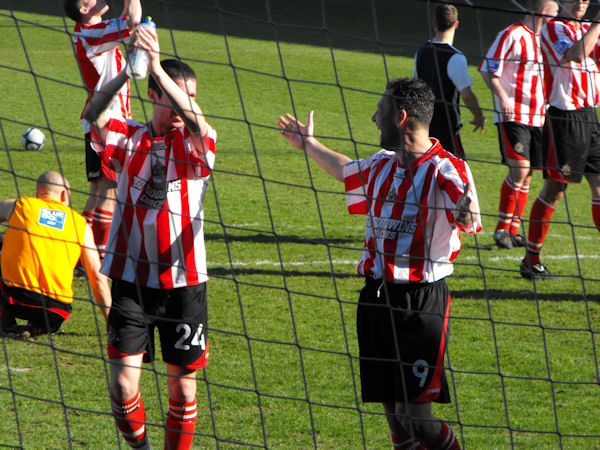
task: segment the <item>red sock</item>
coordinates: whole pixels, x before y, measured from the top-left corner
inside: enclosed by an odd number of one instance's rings
[[[453,431],[445,422],[441,422],[442,425],[438,442],[433,448],[441,450],[460,450],[461,448],[457,438]]]
[[[600,198],[592,198],[592,214],[595,226],[600,233]]]
[[[116,401],[113,397],[112,402],[113,413],[119,429],[128,445],[133,448],[139,448],[148,444],[145,427],[145,412],[143,403],[141,399],[140,391],[130,400],[124,402]]]
[[[415,438],[411,438],[411,435],[407,431],[403,429],[401,434],[391,435],[394,450],[426,450],[426,448],[420,441]]]
[[[195,425],[197,415],[196,400],[188,403],[180,402],[175,401],[169,398],[169,409],[166,422],[165,445],[165,450],[178,450],[189,449],[192,444]]]
[[[551,206],[544,201],[538,196],[532,206],[530,217],[529,230],[527,244],[527,262],[531,265],[535,265],[540,263],[540,259],[539,254],[550,226],[550,223],[554,210]]]
[[[93,214],[92,229],[96,245],[100,254],[101,259],[103,260],[110,227],[113,218],[113,212],[104,210],[99,208],[95,208]]]
[[[507,176],[502,184],[500,193],[499,216],[498,222],[496,230],[509,230],[510,228],[512,219],[515,212],[515,208],[518,190],[520,190],[520,185],[514,185],[509,175]]]
[[[93,212],[91,211],[83,211],[82,215],[85,219],[87,224],[91,226],[92,226],[93,220]]]
[[[516,202],[515,209],[513,214],[510,232],[511,232],[511,235],[515,235],[519,233],[521,222],[528,200],[529,189],[529,185],[522,185],[519,190],[516,194]]]

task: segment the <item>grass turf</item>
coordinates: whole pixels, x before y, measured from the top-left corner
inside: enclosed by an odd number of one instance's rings
[[[388,430],[379,406],[360,404],[354,319],[355,304],[362,282],[355,274],[364,228],[363,219],[347,215],[340,186],[300,152],[287,145],[274,128],[277,115],[294,111],[303,119],[311,108],[316,111],[316,131],[328,145],[349,155],[363,157],[375,151],[379,133],[369,119],[387,78],[412,75],[411,53],[426,37],[423,3],[407,10],[396,31],[389,26],[398,8],[385,2],[378,11],[381,33],[375,36],[368,10],[353,2],[342,15],[343,3],[328,3],[328,24],[337,34],[296,27],[314,22],[321,12],[312,1],[292,19],[274,7],[271,18],[297,26],[267,27],[261,20],[269,15],[252,2],[223,2],[221,16],[215,16],[210,4],[198,4],[202,27],[194,28],[193,17],[165,13],[156,2],[143,3],[158,23],[163,53],[184,58],[199,74],[198,102],[219,134],[216,169],[206,199],[206,234],[209,270],[211,361],[198,383],[198,417],[196,447],[235,446],[354,448],[389,448]],[[531,284],[517,274],[522,252],[496,250],[493,239],[499,188],[507,170],[498,163],[497,139],[489,111],[485,135],[471,133],[468,124],[461,133],[477,186],[484,223],[484,233],[464,237],[464,247],[449,283],[453,299],[448,361],[453,404],[435,406],[435,414],[451,422],[467,448],[598,448],[598,347],[599,313],[598,236],[591,221],[589,192],[585,186],[572,186],[555,214],[542,258],[561,277],[555,281]],[[0,80],[2,152],[0,156],[0,199],[34,194],[34,180],[43,170],[62,169],[73,185],[73,207],[82,210],[88,186],[85,180],[79,113],[86,98],[66,31],[73,26],[49,10],[43,15],[0,9]],[[1,340],[0,365],[0,446],[47,447],[116,447],[120,441],[110,414],[103,320],[93,307],[85,280],[77,279],[74,314],[57,335],[30,341]],[[496,31],[513,19],[490,10],[464,10],[457,42],[474,66]],[[160,361],[143,373],[142,388],[152,445],[161,445],[166,399],[164,365]],[[47,146],[37,153],[20,150],[20,132],[32,125],[45,130]],[[134,116],[142,121],[152,113],[145,98],[145,83],[132,88]],[[470,67],[481,106],[491,108],[491,99],[474,67]],[[535,175],[530,199],[540,191],[541,176]],[[381,38],[381,48],[364,38]],[[24,0],[24,8],[42,4]],[[175,16],[185,18],[168,29]]]

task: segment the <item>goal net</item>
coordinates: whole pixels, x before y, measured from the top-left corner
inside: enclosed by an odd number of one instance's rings
[[[308,0],[299,3],[265,0],[142,0],[143,11],[157,23],[162,55],[186,61],[198,75],[197,101],[218,134],[215,167],[205,199],[205,237],[207,250],[210,357],[207,368],[199,374],[194,447],[386,448],[392,443],[381,405],[361,403],[355,309],[364,280],[355,273],[364,239],[364,219],[347,215],[342,186],[279,135],[276,118],[288,112],[305,121],[309,111],[315,110],[315,133],[324,144],[356,160],[378,151],[379,133],[371,118],[388,79],[412,76],[415,51],[434,34],[431,27],[433,3],[426,1],[359,0]],[[501,162],[491,94],[476,69],[498,31],[524,17],[523,2],[504,0],[457,0],[460,21],[453,44],[466,55],[475,93],[487,119],[484,134],[470,132],[471,113],[463,107],[462,141],[477,187],[483,221],[482,233],[462,237],[463,247],[448,283],[452,295],[451,330],[444,364],[453,403],[433,405],[435,415],[452,425],[462,446],[469,448],[595,448],[600,440],[598,342],[600,307],[599,237],[590,213],[591,196],[586,184],[570,187],[556,210],[541,257],[557,276],[556,280],[529,282],[518,274],[524,249],[499,250],[494,243],[500,187],[508,171]],[[6,0],[0,3],[0,200],[35,195],[35,179],[47,169],[62,172],[72,184],[72,207],[81,213],[90,189],[85,177],[83,136],[79,119],[87,94],[70,44],[74,23],[63,15],[62,1]],[[74,312],[57,334],[31,339],[0,338],[0,446],[20,448],[51,447],[126,447],[112,419],[105,325],[85,278],[76,278]],[[157,349],[157,362],[144,366],[140,387],[146,411],[146,426],[152,447],[162,446],[168,403],[165,366]],[[132,116],[141,123],[153,116],[145,79],[131,84]],[[21,149],[20,134],[31,126],[44,131],[46,146],[35,153]],[[542,172],[535,172],[521,230],[527,235],[530,205],[543,187]],[[122,2],[111,2],[111,18],[121,12]],[[586,17],[593,17],[596,9],[591,5]]]

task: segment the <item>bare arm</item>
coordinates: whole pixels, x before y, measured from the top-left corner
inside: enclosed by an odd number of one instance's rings
[[[313,121],[314,112],[310,111],[306,125],[299,122],[296,118],[289,114],[284,117],[280,115],[278,124],[280,129],[280,133],[296,148],[303,150],[329,174],[339,181],[344,181],[343,170],[344,166],[352,160],[345,155],[335,152],[319,142],[313,135],[314,126]]]
[[[501,111],[498,112],[502,114],[503,121],[511,121],[514,117],[514,104],[508,96],[500,83],[500,79],[489,72],[486,71],[482,71],[481,74],[484,81],[488,87],[492,92],[500,101],[500,105]]]
[[[84,245],[82,248],[81,261],[85,269],[95,299],[98,305],[100,305],[103,316],[107,321],[112,301],[111,293],[106,276],[100,273],[100,260],[93,236],[93,233],[90,227],[86,225],[84,240]]]
[[[192,96],[186,92],[173,80],[169,76],[162,68],[160,62],[160,51],[158,37],[155,32],[145,29],[138,30],[139,45],[147,49],[149,52],[150,63],[149,64],[150,72],[160,87],[162,91],[168,98],[172,107],[175,111],[183,120],[192,138],[194,145],[198,151],[202,153],[203,146],[203,142],[202,138],[208,134],[208,125],[200,108]]]
[[[600,18],[600,11],[593,19],[594,23],[590,27],[583,37],[578,41],[564,54],[564,58],[568,61],[579,63],[583,62],[585,58],[589,55],[597,44],[600,36]]]
[[[122,15],[127,17],[128,26],[131,31],[140,23],[142,13],[141,0],[125,0]]]
[[[480,107],[477,99],[470,86],[460,91],[460,95],[464,103],[473,115],[473,120],[469,122],[475,126],[474,131],[480,129],[480,133],[484,133],[484,126],[486,119]]]
[[[84,111],[83,116],[91,125],[92,127],[96,127],[102,140],[105,141],[107,132],[106,125],[108,124],[109,118],[107,111],[108,107],[111,103],[114,97],[125,83],[127,81],[128,77],[125,70],[122,70],[114,79],[107,83],[101,91],[95,91],[93,96]]]
[[[0,222],[3,222],[8,221],[14,209],[15,203],[16,203],[16,199],[9,199],[2,202],[0,202]]]

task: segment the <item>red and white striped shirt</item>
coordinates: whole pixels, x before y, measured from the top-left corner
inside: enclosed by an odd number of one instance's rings
[[[350,162],[344,168],[344,177],[347,207],[350,213],[366,215],[366,232],[363,252],[357,270],[359,274],[396,283],[430,283],[441,279],[453,273],[452,261],[461,250],[460,230],[470,233],[479,232],[482,224],[478,221],[467,227],[460,226],[455,221],[453,212],[468,180],[470,184],[471,210],[479,212],[478,200],[471,172],[467,164],[443,149],[436,139],[432,139],[432,148],[409,167],[400,165],[395,152],[382,150],[366,159]]]
[[[512,122],[538,127],[544,126],[545,110],[542,57],[539,35],[528,29],[521,21],[508,27],[499,33],[481,63],[478,70],[482,72],[488,72],[498,78],[503,89],[512,101],[515,113]],[[494,123],[503,122],[501,103],[499,98],[495,96]]]
[[[563,110],[575,110],[587,107],[594,107],[600,103],[600,75],[598,64],[600,53],[600,46],[597,41],[593,50],[582,63],[570,62],[564,59],[564,55],[575,43],[581,39],[590,26],[587,22],[583,23],[561,19],[555,19],[550,21],[542,28],[541,39],[546,72],[545,76],[546,88],[550,105]]]
[[[102,273],[113,279],[118,279],[154,288],[168,289],[196,285],[208,280],[207,272],[203,228],[203,199],[215,157],[216,131],[209,126],[209,133],[204,139],[204,158],[194,146],[188,131],[185,127],[163,137],[151,139],[146,125],[130,120],[110,119],[105,147],[100,144],[96,131],[92,130],[92,140],[94,148],[104,160],[109,160],[119,174],[117,200],[114,217],[110,229]]]
[[[86,105],[95,91],[100,91],[104,85],[113,79],[125,67],[126,63],[118,45],[132,35],[127,25],[127,18],[123,17],[104,21],[92,25],[76,24],[72,38],[84,82],[89,94]],[[129,79],[120,90],[108,109],[110,116],[115,117],[132,118],[129,98],[130,92]],[[81,121],[85,133],[90,132],[90,125],[82,116]]]

